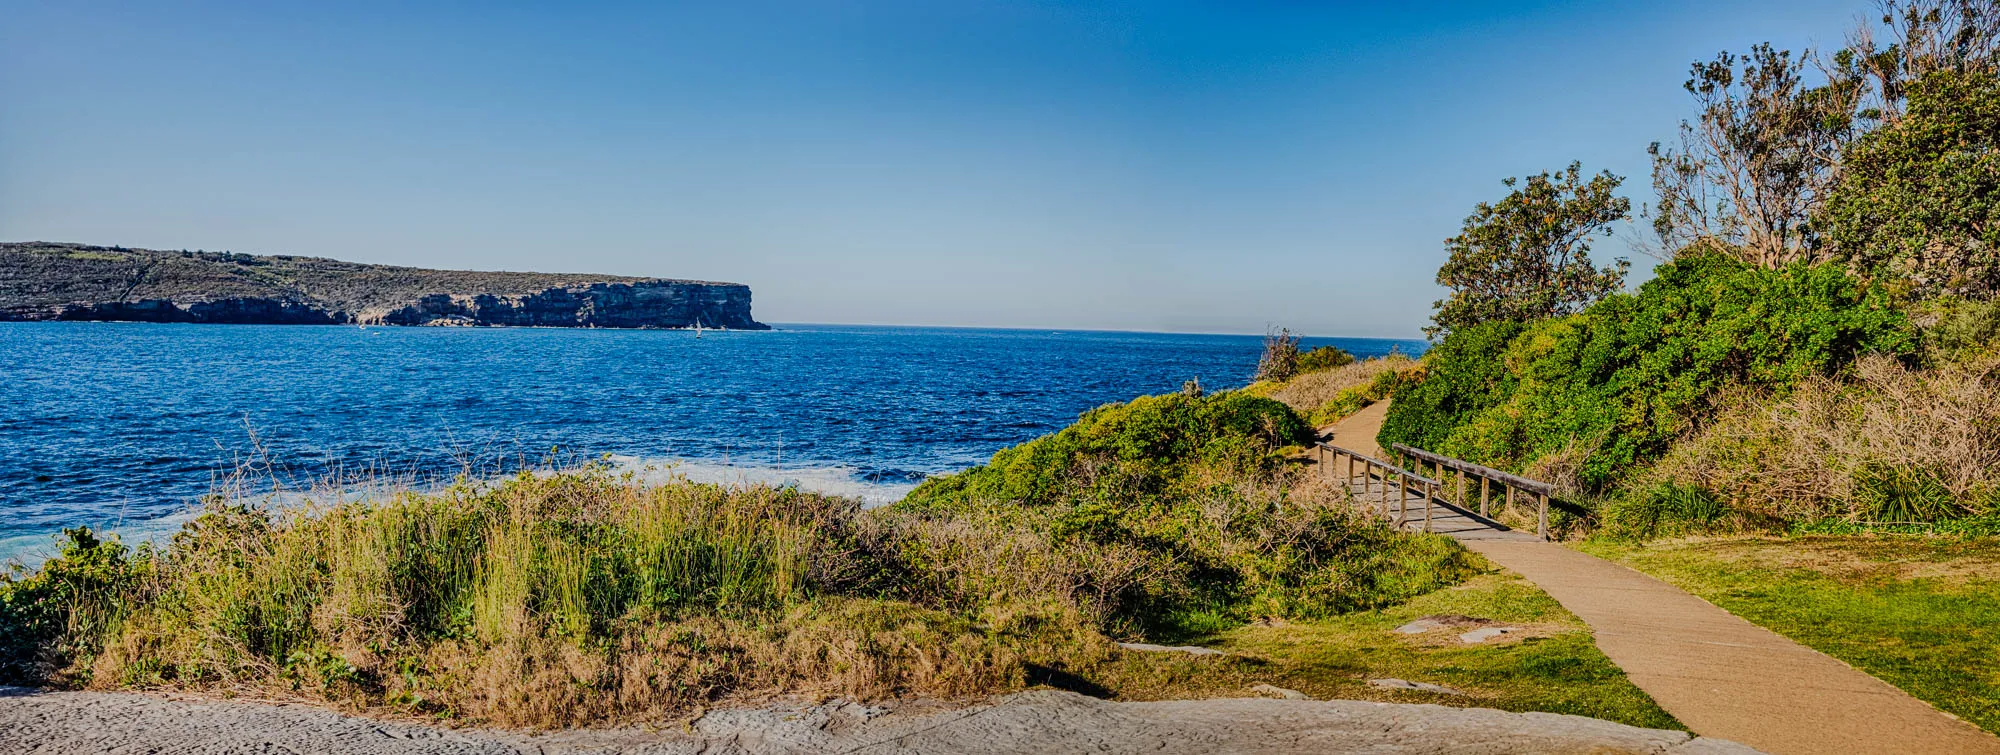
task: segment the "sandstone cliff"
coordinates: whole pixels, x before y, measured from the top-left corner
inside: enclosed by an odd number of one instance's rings
[[[742,284],[597,275],[451,271],[363,264],[320,258],[154,250],[35,242],[0,244],[0,320],[88,320],[260,324],[495,325],[562,327],[674,328],[695,326],[735,329],[766,329],[752,317],[750,289]]]

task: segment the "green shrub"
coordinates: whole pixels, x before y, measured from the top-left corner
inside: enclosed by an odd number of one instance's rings
[[[1924,330],[1924,345],[1933,362],[1960,362],[1973,361],[1990,356],[2000,349],[2000,299],[1976,298],[1970,299],[1945,295],[1922,303],[1918,308],[1929,324]]]
[[[1504,403],[1511,396],[1515,381],[1506,361],[1509,346],[1525,327],[1518,322],[1496,321],[1458,328],[1424,355],[1425,370],[1421,379],[1401,384],[1393,393],[1393,401],[1378,440],[1385,448],[1395,442],[1429,450],[1444,450],[1452,433],[1472,417]]]
[[[1844,262],[1882,278],[1920,297],[1943,293],[1977,296],[2000,294],[2000,194],[2000,78],[1990,71],[1934,71],[1911,83],[1905,116],[1858,138],[1843,154],[1840,178],[1814,219],[1832,250]]]
[[[1463,329],[1431,351],[1426,379],[1399,391],[1379,439],[1385,445],[1398,442],[1516,471],[1544,457],[1578,453],[1577,483],[1586,490],[1600,490],[1660,455],[1708,410],[1708,398],[1724,387],[1738,385],[1783,390],[1806,376],[1836,374],[1864,352],[1913,356],[1918,342],[1909,320],[1880,288],[1866,286],[1834,266],[1797,264],[1770,271],[1719,256],[1687,257],[1658,267],[1657,276],[1636,293],[1612,296],[1575,315],[1523,325],[1496,323]]]
[[[1201,482],[1194,473],[1203,471],[1223,476],[1252,474],[1273,469],[1279,462],[1278,449],[1313,442],[1314,431],[1286,406],[1277,401],[1232,391],[1198,396],[1182,393],[1151,396],[1095,408],[1061,431],[996,453],[989,463],[954,474],[928,479],[902,501],[905,508],[937,509],[995,501],[1037,505],[1076,500],[1166,503]]]
[[[1356,362],[1355,357],[1348,352],[1335,346],[1327,345],[1308,350],[1299,355],[1295,364],[1293,376],[1345,366]]]
[[[998,453],[989,464],[926,482],[888,512],[902,561],[932,600],[965,606],[1006,594],[1011,599],[1062,604],[1116,635],[1171,639],[1204,633],[1262,616],[1308,618],[1392,603],[1441,585],[1456,583],[1470,573],[1461,549],[1389,530],[1377,522],[1358,518],[1328,489],[1304,495],[1277,453],[1281,447],[1309,442],[1313,432],[1281,403],[1233,391],[1199,398],[1185,394],[1154,396],[1090,411],[1068,429]]]
[[[148,550],[135,555],[118,541],[100,539],[88,528],[64,529],[60,555],[32,574],[14,573],[0,576],[0,683],[31,684],[47,681],[74,662],[87,663],[99,649],[103,635],[124,618],[127,596],[147,572]]]

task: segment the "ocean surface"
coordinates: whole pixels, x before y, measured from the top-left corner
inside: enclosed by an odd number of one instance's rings
[[[1216,390],[1246,384],[1262,346],[1258,336],[792,325],[766,332],[561,329],[188,325],[129,323],[0,323],[0,558],[41,559],[62,527],[86,525],[118,531],[131,543],[176,528],[217,483],[246,468],[255,486],[292,488],[385,475],[421,481],[447,478],[464,469],[494,475],[526,465],[609,456],[611,463],[705,480],[780,483],[890,503],[927,476],[981,463],[997,450],[1059,429],[1093,406],[1176,389],[1191,377]],[[1334,338],[1305,341],[1336,344],[1360,356],[1421,352],[1424,342]]]

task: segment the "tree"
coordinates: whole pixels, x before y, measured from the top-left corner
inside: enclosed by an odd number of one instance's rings
[[[2000,77],[1990,72],[1970,73],[1939,69],[1908,85],[1907,113],[1856,141],[1845,155],[1842,179],[1817,217],[1831,254],[1852,268],[1878,278],[1896,281],[1916,295],[1988,296],[2000,292]]]
[[[1695,122],[1682,121],[1678,148],[1651,145],[1654,184],[1659,200],[1649,213],[1657,233],[1671,254],[1685,250],[1722,251],[1767,269],[1814,256],[1810,222],[1813,211],[1832,184],[1841,149],[1855,134],[1854,112],[1862,83],[1847,78],[1814,88],[1803,83],[1804,57],[1760,43],[1742,57],[1724,52],[1711,61],[1694,64],[1684,88],[1695,98],[1701,112]]]
[[[1660,201],[1646,210],[1668,254],[1720,252],[1769,269],[1799,261],[1823,261],[1834,254],[1823,242],[1817,216],[1842,179],[1846,150],[1866,132],[1894,125],[1903,116],[1913,86],[1934,73],[1991,72],[2000,49],[2000,0],[1881,0],[1878,24],[1861,23],[1830,56],[1809,51],[1798,56],[1762,43],[1741,56],[1724,52],[1711,61],[1694,63],[1685,86],[1700,110],[1694,122],[1682,121],[1678,146],[1652,145],[1654,186]],[[1809,65],[1821,74],[1817,86],[1806,80]]]
[[[1860,119],[1888,124],[1899,119],[1906,107],[1911,86],[1935,73],[1991,73],[2000,54],[2000,0],[1888,0],[1878,3],[1880,29],[1864,22],[1848,35],[1847,44],[1822,64],[1830,81],[1850,81],[1864,93],[1858,103]],[[1887,39],[1886,45],[1877,42],[1878,35]]]
[[[1269,328],[1264,343],[1264,348],[1253,380],[1260,381],[1282,382],[1297,374],[1301,351],[1299,347],[1300,338],[1285,328]]]
[[[1461,233],[1445,242],[1450,257],[1437,273],[1437,282],[1452,290],[1448,298],[1434,303],[1433,325],[1425,331],[1433,340],[1456,329],[1495,320],[1523,322],[1574,312],[1621,288],[1629,262],[1621,258],[1605,268],[1595,267],[1588,254],[1592,235],[1610,235],[1610,224],[1629,217],[1630,201],[1613,195],[1623,179],[1608,172],[1584,179],[1580,163],[1572,163],[1566,170],[1530,176],[1524,183],[1512,177],[1502,183],[1513,190],[1496,204],[1481,203],[1465,221]]]

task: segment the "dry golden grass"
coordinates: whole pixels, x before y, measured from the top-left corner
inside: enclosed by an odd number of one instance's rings
[[[1264,395],[1288,405],[1318,427],[1330,424],[1386,396],[1386,377],[1409,370],[1417,365],[1416,361],[1400,355],[1392,355],[1359,361],[1339,367],[1302,374],[1264,391]],[[1380,386],[1383,390],[1369,390]]]
[[[1928,521],[1989,513],[2000,484],[2000,361],[1991,360],[1915,371],[1881,355],[1860,359],[1852,380],[1809,378],[1783,398],[1739,392],[1722,399],[1716,420],[1676,447],[1653,471],[1654,479],[1710,490],[1737,512],[1788,521],[1840,518],[1855,521]]]

